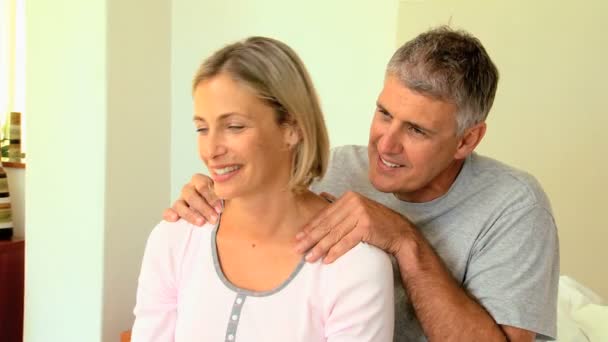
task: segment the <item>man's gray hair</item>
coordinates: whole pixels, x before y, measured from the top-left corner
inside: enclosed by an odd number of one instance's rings
[[[389,62],[386,74],[398,77],[409,89],[434,98],[454,103],[458,109],[456,114],[458,135],[462,134],[468,128],[485,120],[492,106],[496,91],[499,77],[498,71],[480,41],[467,32],[450,28],[445,25],[428,31],[407,42],[397,50]]]

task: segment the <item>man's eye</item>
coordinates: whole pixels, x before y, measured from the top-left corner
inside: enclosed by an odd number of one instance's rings
[[[422,136],[426,135],[426,132],[419,128],[414,126],[410,126],[410,128],[409,128],[411,132],[417,135],[421,135]]]
[[[241,125],[229,125],[228,128],[229,129],[233,131],[239,131],[243,129],[245,127]]]
[[[197,128],[196,131],[197,132],[200,134],[206,134],[208,132],[208,128],[202,127],[201,128]]]
[[[386,111],[381,109],[377,109],[378,113],[380,113],[380,115],[381,115],[383,119],[387,119],[387,120],[391,118],[391,115],[387,112]]]

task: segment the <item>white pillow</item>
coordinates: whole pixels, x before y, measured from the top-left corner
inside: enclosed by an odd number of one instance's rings
[[[575,342],[584,341],[597,342],[608,341],[608,306],[602,305],[602,298],[591,290],[568,276],[561,276],[559,284],[558,307],[558,341],[563,342]]]

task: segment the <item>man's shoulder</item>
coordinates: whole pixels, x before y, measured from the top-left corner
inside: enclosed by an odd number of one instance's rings
[[[351,190],[367,194],[374,191],[367,177],[368,170],[367,147],[355,145],[346,145],[332,148],[329,164],[326,172],[322,179],[315,182],[311,187],[314,192],[328,192],[338,196],[342,195],[346,191]]]
[[[359,145],[344,145],[340,146],[334,147],[331,150],[331,159],[330,163],[333,164],[362,165],[367,167],[368,163],[367,152],[367,146]]]
[[[549,201],[539,181],[530,173],[487,156],[480,155],[475,153],[469,159],[469,168],[471,177],[467,182],[469,187],[483,189],[493,197],[500,197],[509,198],[520,206],[531,206],[538,205],[550,210],[550,206]]]

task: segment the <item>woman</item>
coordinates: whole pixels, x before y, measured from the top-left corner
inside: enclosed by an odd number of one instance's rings
[[[329,152],[327,133],[316,94],[307,71],[296,54],[285,44],[269,38],[253,37],[221,49],[204,62],[196,74],[193,82],[194,116],[200,156],[212,176],[215,192],[223,201],[224,209],[216,225],[207,224],[201,229],[182,220],[175,223],[161,222],[152,232],[148,241],[140,275],[132,341],[391,341],[393,332],[393,280],[389,257],[372,246],[361,244],[333,264],[306,264],[301,255],[294,252],[295,236],[299,229],[328,203],[308,190],[310,183],[325,172]]]

